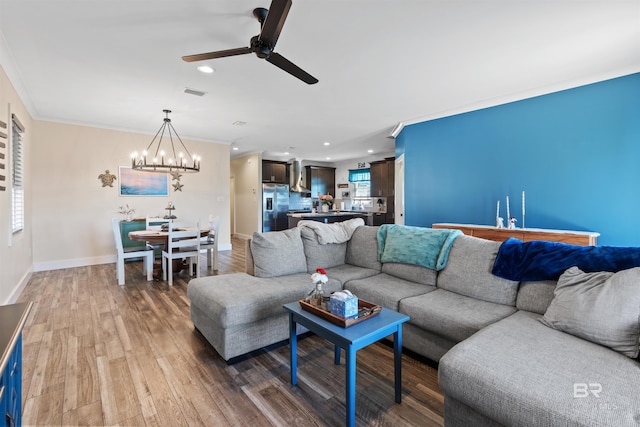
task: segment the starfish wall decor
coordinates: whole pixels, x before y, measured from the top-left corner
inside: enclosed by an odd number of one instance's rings
[[[182,175],[178,172],[170,172],[173,181],[176,181],[172,184],[174,191],[178,191],[182,192],[183,184],[180,183],[180,179]]]

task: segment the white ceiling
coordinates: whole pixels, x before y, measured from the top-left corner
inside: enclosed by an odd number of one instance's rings
[[[234,144],[233,156],[262,150],[266,158],[332,161],[367,156],[366,149],[379,153],[393,153],[394,141],[386,137],[397,122],[412,123],[598,81],[640,71],[640,0],[497,0],[493,1],[359,0],[294,0],[275,50],[320,80],[317,85],[308,85],[252,54],[204,61],[216,70],[209,76],[196,71],[196,64],[181,61],[183,55],[248,46],[250,38],[259,33],[259,24],[252,14],[253,7],[269,7],[270,0],[0,0],[0,61],[34,118],[155,134],[162,122],[164,108],[172,109],[173,124],[182,138]],[[185,87],[207,92],[202,98],[183,93]]]

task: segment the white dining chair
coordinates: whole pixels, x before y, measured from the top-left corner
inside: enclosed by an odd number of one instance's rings
[[[163,225],[168,225],[169,227],[172,221],[173,220],[160,217],[153,217],[147,216],[146,219],[146,229],[149,230],[154,230],[161,229]]]
[[[116,218],[111,220],[117,253],[116,268],[118,284],[123,286],[125,283],[125,272],[124,263],[125,259],[138,258],[143,258],[143,271],[146,273],[148,282],[153,280],[153,265],[154,259],[153,250],[147,247],[140,247],[124,248],[120,228],[120,220]]]
[[[146,216],[146,230],[161,230],[164,225],[167,229],[173,226],[172,219],[168,219],[160,217],[154,217]],[[164,245],[161,243],[156,243],[154,244],[147,242],[147,247],[152,249],[154,252],[154,258],[160,258],[162,255],[162,250],[164,249]]]
[[[196,277],[200,277],[200,228],[198,222],[195,228],[191,228],[184,230],[177,229],[170,227],[168,233],[168,239],[166,247],[162,252],[162,258],[163,280],[168,281],[171,287],[173,284],[173,259],[179,259],[188,258],[189,262],[189,274],[192,275],[195,264]]]
[[[201,250],[206,248],[207,254],[207,268],[213,268],[214,272],[218,270],[218,242],[219,234],[220,216],[214,217],[216,218],[210,217],[209,226],[209,234],[205,237],[201,239]]]

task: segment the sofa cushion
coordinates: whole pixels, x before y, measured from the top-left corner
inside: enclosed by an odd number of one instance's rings
[[[196,306],[203,312],[207,313],[211,319],[224,329],[259,321],[278,314],[284,314],[283,304],[303,299],[314,286],[311,282],[307,272],[298,274],[271,278],[259,278],[242,273],[204,277],[193,279],[189,282],[187,293],[192,305]],[[342,289],[340,283],[334,280],[329,280],[322,288],[328,293]]]
[[[361,226],[356,229],[348,243],[346,255],[346,263],[362,267],[381,271],[382,266],[378,259],[378,252],[377,231],[379,227],[365,226]]]
[[[500,246],[500,242],[491,241],[469,236],[462,235],[455,239],[450,252],[446,268],[439,272],[437,286],[443,289],[474,298],[490,302],[515,306],[518,282],[512,281],[494,276],[491,271],[497,253]]]
[[[616,273],[606,272],[585,273],[577,267],[571,267],[560,276],[555,291],[555,296],[541,321],[545,325],[607,347],[632,358],[638,357],[640,336],[640,268],[627,269]]]
[[[255,232],[250,244],[254,263],[255,277],[273,277],[291,274],[307,272],[307,268],[303,245],[300,233],[300,229],[296,227],[288,230],[262,233]]]
[[[547,281],[521,282],[520,284],[517,295],[516,307],[520,310],[524,310],[540,314],[544,314],[554,297],[554,292],[557,282],[553,280],[549,280]]]
[[[458,342],[464,340],[483,328],[516,312],[516,307],[493,303],[468,297],[441,289],[437,289],[433,292],[427,294],[400,300],[399,310],[410,317],[410,323],[449,339]]]
[[[415,296],[434,291],[436,287],[419,284],[382,273],[377,275],[363,279],[349,281],[344,284],[344,288],[349,290],[360,299],[397,311],[399,302],[404,298]]]
[[[345,264],[326,269],[328,277],[336,280],[343,284],[351,280],[362,279],[380,274],[381,273],[377,270],[361,267],[349,264]]]
[[[223,329],[238,325],[254,322],[271,316],[279,312],[284,312],[282,305],[300,298],[310,289],[307,272],[297,275],[299,280],[299,286],[295,287],[288,283],[279,282],[270,286],[262,279],[242,273],[204,277],[193,279],[189,282],[187,293],[192,305],[196,305],[201,310],[207,313]]]
[[[537,426],[637,426],[640,421],[640,401],[637,394],[640,389],[640,364],[607,348],[544,326],[539,321],[540,315],[523,311],[518,312],[481,330],[466,340],[458,344],[439,360],[439,383],[445,393],[445,400],[451,397],[503,425]],[[590,390],[597,391],[601,387],[598,398]]]
[[[317,268],[322,268],[326,269],[344,264],[346,256],[347,242],[339,243],[320,244],[317,235],[312,229],[304,227],[300,227],[301,236],[304,248],[304,253],[307,265],[307,271],[310,273],[315,272]]]
[[[425,285],[436,286],[437,271],[432,269],[416,265],[400,263],[384,263],[382,266],[382,272],[393,276],[407,280]]]

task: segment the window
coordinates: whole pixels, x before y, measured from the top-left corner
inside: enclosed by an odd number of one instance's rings
[[[359,198],[366,198],[370,196],[370,168],[363,169],[349,170],[349,181],[353,183],[353,187],[352,198],[358,199]]]
[[[13,233],[21,232],[24,228],[24,220],[25,216],[23,175],[24,167],[23,144],[22,136],[24,128],[18,119],[12,114],[12,131],[11,135],[12,163],[12,229]]]

